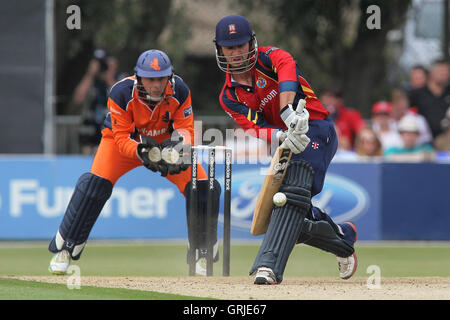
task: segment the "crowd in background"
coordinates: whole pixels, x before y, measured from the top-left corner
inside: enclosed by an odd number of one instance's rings
[[[359,111],[347,107],[343,101],[342,94],[337,88],[331,87],[323,92],[320,99],[329,112],[334,122],[339,141],[339,145],[335,160],[341,160],[382,159],[390,161],[421,161],[444,160],[450,160],[450,80],[449,65],[444,61],[439,60],[432,63],[428,71],[424,66],[414,66],[410,71],[409,84],[403,88],[394,88],[391,93],[389,99],[373,102],[370,119],[364,120]]]
[[[390,161],[428,161],[444,159],[450,160],[450,76],[449,65],[444,61],[439,60],[431,64],[429,70],[419,64],[410,70],[408,84],[402,88],[394,88],[387,100],[373,102],[370,119],[364,119],[359,111],[346,106],[342,93],[338,86],[331,86],[323,91],[319,98],[330,113],[329,117],[333,120],[338,136],[339,145],[335,160],[354,161],[365,159],[384,159]],[[101,49],[96,50],[85,75],[75,90],[72,101],[82,107],[82,122],[79,128],[79,138],[82,154],[94,154],[101,137],[103,122],[107,109],[106,105],[108,93],[113,84],[121,78],[117,74],[117,60]]]

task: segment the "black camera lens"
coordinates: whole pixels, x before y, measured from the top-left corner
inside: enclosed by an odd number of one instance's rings
[[[107,60],[108,56],[106,51],[102,49],[96,49],[94,52],[94,59],[98,60],[100,64],[100,71],[103,72],[107,70],[108,68]]]

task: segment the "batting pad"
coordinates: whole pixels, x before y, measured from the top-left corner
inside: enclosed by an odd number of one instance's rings
[[[49,250],[55,253],[64,250],[68,250],[74,260],[78,260],[80,257],[91,230],[99,215],[104,205],[111,195],[113,187],[112,183],[108,180],[90,173],[85,173],[79,179],[77,183],[73,194],[67,208],[57,234],[50,243]]]
[[[345,258],[353,254],[354,252],[354,247],[347,243],[343,238],[338,235],[333,227],[329,222],[324,220],[320,221],[306,220],[303,229],[296,243],[303,243],[320,249],[331,253],[337,256]]]
[[[189,222],[191,197],[190,191],[191,185],[191,181],[187,184],[185,189],[186,205],[186,213],[188,225],[188,235],[189,243],[194,245],[195,248],[200,249],[206,249],[207,245],[207,214],[208,192],[209,183],[208,180],[198,180],[198,207],[196,219],[198,225],[194,226],[190,226]],[[221,186],[219,182],[214,178],[213,202],[212,211],[212,233],[214,236],[213,243],[217,243],[217,228],[219,209],[220,204]]]
[[[282,187],[292,186],[295,188],[285,188],[297,194],[296,201],[289,201],[289,195],[286,205],[279,207],[274,207],[269,225],[261,246],[250,272],[251,275],[260,267],[266,267],[271,268],[275,275],[278,283],[282,281],[285,268],[289,257],[298,239],[302,229],[302,225],[306,215],[310,209],[310,196],[301,201],[300,199],[311,190],[314,177],[314,170],[308,163],[302,160],[296,160],[289,163],[283,182]]]

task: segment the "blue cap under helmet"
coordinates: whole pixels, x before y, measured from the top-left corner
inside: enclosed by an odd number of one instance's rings
[[[242,16],[238,15],[231,15],[223,18],[217,23],[216,28],[216,35],[215,40],[218,46],[232,46],[241,45],[245,43],[250,41],[254,35],[250,24],[247,19]]]

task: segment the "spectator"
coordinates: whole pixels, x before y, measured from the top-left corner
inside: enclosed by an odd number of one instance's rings
[[[419,130],[420,134],[418,144],[431,143],[433,139],[430,128],[428,124],[426,119],[421,115],[417,113],[417,109],[411,108],[407,94],[404,90],[398,89],[393,89],[391,97],[391,101],[392,111],[391,116],[394,120],[397,127],[400,120],[406,115],[413,115],[417,118],[419,126]]]
[[[320,100],[325,107],[330,113],[329,117],[333,120],[335,126],[340,132],[340,139],[345,141],[339,141],[344,145],[348,145],[353,149],[355,137],[359,130],[367,126],[359,111],[347,107],[344,103],[340,89],[332,87],[326,89],[320,98]]]
[[[367,127],[360,130],[357,135],[355,141],[355,153],[361,157],[379,157],[383,155],[382,145],[377,135],[373,129]]]
[[[110,56],[102,49],[96,49],[94,55],[89,64],[88,69],[81,81],[76,87],[73,98],[74,102],[82,105],[82,123],[79,129],[79,140],[82,154],[94,154],[101,139],[101,132],[105,116],[107,112],[107,99],[109,91],[113,84],[118,81],[117,73],[117,61],[114,57]]]
[[[338,141],[338,148],[336,153],[332,161],[334,162],[345,161],[358,161],[359,159],[358,155],[356,153],[351,147],[348,140],[344,138],[341,136],[339,128],[336,128],[336,132]]]
[[[450,104],[450,93],[449,80],[450,76],[449,71],[449,65],[444,61],[440,60],[433,63],[430,69],[429,77],[426,86],[411,91],[410,98],[411,106],[417,107],[419,114],[423,114],[429,125],[434,139],[436,137],[443,132],[440,122],[445,116],[445,113]]]
[[[382,148],[384,151],[391,147],[399,147],[402,145],[402,141],[396,127],[397,127],[395,122],[391,116],[392,112],[392,106],[390,102],[384,101],[379,101],[373,105],[372,110],[372,128],[378,137],[381,142]]]
[[[445,131],[439,135],[438,135],[434,141],[434,146],[437,151],[447,152],[450,153],[450,106],[447,110],[446,114],[446,118],[442,120],[441,124]]]
[[[403,141],[403,147],[393,147],[388,149],[384,154],[388,160],[397,161],[428,161],[433,160],[434,156],[433,147],[429,144],[418,144],[419,134],[419,123],[416,116],[410,115],[406,115],[401,120],[398,125],[399,132]]]
[[[409,78],[410,86],[410,90],[418,89],[423,87],[426,85],[428,78],[428,71],[424,66],[420,65],[414,65],[410,71]]]

